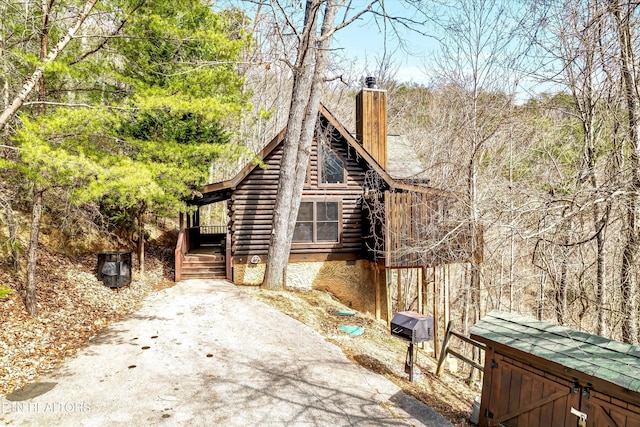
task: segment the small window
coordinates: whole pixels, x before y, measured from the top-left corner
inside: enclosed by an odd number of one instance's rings
[[[337,242],[339,239],[339,211],[337,202],[316,202],[316,213],[317,211],[316,222],[317,226],[316,239],[318,241]]]
[[[298,243],[332,243],[339,242],[340,235],[339,231],[340,223],[340,207],[338,202],[312,201],[314,202],[301,202],[294,231],[293,242]]]
[[[293,238],[293,242],[313,242],[313,234],[314,202],[301,202],[295,227]]]
[[[343,184],[345,181],[344,165],[338,155],[325,143],[321,143],[319,146],[321,184]]]

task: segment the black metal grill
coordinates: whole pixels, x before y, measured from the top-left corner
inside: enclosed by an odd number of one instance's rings
[[[414,350],[414,343],[418,343],[431,340],[433,339],[433,318],[430,316],[426,316],[416,312],[408,311],[403,311],[395,314],[392,319],[390,325],[391,334],[404,340],[409,341],[409,346],[405,363],[405,372],[409,374],[409,380],[413,382]]]
[[[131,252],[106,252],[102,253],[98,253],[97,272],[98,280],[102,281],[104,285],[113,288],[119,288],[130,284],[132,279],[132,261]]]
[[[431,340],[433,339],[433,318],[411,311],[397,312],[393,317],[390,324],[391,330],[391,334],[398,337],[413,343],[418,343]]]

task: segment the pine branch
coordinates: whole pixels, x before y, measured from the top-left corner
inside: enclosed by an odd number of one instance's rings
[[[55,47],[51,50],[45,59],[35,70],[32,74],[26,81],[21,90],[8,107],[4,110],[0,116],[0,131],[4,129],[9,120],[14,116],[23,104],[26,98],[43,76],[44,70],[46,66],[55,60],[73,38],[77,31],[78,31],[98,0],[88,0],[81,12],[76,18],[74,22],[68,30],[65,36],[59,40]]]

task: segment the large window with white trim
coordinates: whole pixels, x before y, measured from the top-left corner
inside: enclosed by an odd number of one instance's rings
[[[339,201],[302,201],[300,206],[294,231],[293,240],[294,243],[335,243],[340,241],[340,213],[341,207]]]

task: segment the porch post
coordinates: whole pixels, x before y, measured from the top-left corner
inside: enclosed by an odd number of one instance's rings
[[[226,279],[233,282],[232,271],[232,256],[231,237],[230,228],[231,228],[228,224],[227,227],[225,242],[225,261]]]
[[[391,322],[392,316],[392,298],[390,292],[390,288],[389,279],[390,275],[389,272],[389,268],[385,267],[383,276],[382,280],[384,281],[385,287],[385,297],[387,308],[386,306],[387,322],[387,326],[389,327]]]

